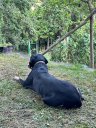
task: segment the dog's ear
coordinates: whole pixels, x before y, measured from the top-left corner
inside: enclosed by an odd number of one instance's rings
[[[35,63],[35,58],[36,57],[32,56],[31,55],[28,67],[31,69],[34,65]]]
[[[45,62],[46,65],[48,62],[48,61],[44,56]]]
[[[28,68],[30,68],[31,69],[33,65],[31,65],[33,64],[29,62]]]

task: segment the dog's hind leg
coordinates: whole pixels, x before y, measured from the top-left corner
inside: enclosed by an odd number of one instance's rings
[[[43,102],[49,106],[51,106],[56,107],[61,105],[60,102],[61,102],[60,99],[59,99],[52,95],[53,96],[45,97],[43,98]]]
[[[81,101],[85,100],[84,97],[83,97],[81,92],[79,88],[77,88],[77,90],[81,98]]]

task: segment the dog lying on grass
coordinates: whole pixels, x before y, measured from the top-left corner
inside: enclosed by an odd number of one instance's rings
[[[18,77],[15,77],[15,80],[20,83],[23,87],[34,90],[36,92],[40,95],[41,95],[43,102],[49,106],[51,106],[56,107],[61,106],[67,109],[76,108],[80,108],[82,106],[82,102],[83,98],[80,92],[75,86],[70,83],[66,81],[60,80],[49,74],[48,71],[47,63],[48,63],[47,59],[41,54],[37,54],[36,56],[30,57],[29,68],[33,70],[29,73],[29,74],[26,80],[25,81]]]

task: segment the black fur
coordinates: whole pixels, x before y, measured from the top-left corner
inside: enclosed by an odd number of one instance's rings
[[[32,70],[25,81],[19,78],[17,81],[22,84],[25,88],[28,88],[33,90],[39,94],[40,94],[45,104],[56,107],[58,106],[62,106],[67,109],[76,108],[80,108],[82,105],[82,96],[80,92],[75,86],[68,82],[67,81],[59,80],[53,76],[48,73],[47,63],[48,63],[47,59],[42,55],[40,54],[38,54],[30,58],[29,67],[33,69]]]

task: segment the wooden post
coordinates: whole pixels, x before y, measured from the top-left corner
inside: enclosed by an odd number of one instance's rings
[[[94,32],[93,28],[94,22],[94,15],[90,17],[90,64],[91,68],[94,68],[94,41],[93,43]]]
[[[40,53],[39,52],[39,44],[37,40],[36,45],[36,54]]]
[[[29,41],[28,46],[28,55],[31,56],[31,46]]]
[[[48,36],[47,45],[47,50],[49,47],[49,38]]]

